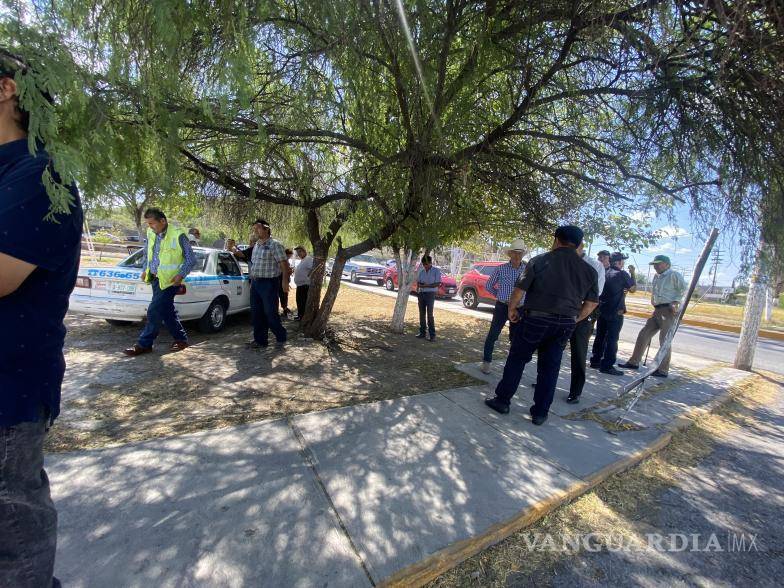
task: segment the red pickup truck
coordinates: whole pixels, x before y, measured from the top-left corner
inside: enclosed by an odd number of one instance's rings
[[[442,271],[442,276],[441,285],[436,294],[436,298],[452,299],[457,292],[457,285],[456,280],[451,276]],[[387,290],[394,291],[398,286],[398,274],[396,266],[391,266],[386,269],[384,276],[384,285]],[[411,286],[411,293],[416,293],[417,289],[416,278],[416,274],[414,274],[414,281]],[[415,272],[419,271],[419,264],[416,265]]]

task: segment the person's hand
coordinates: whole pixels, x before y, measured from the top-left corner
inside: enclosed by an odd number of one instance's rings
[[[183,276],[178,274],[173,279],[173,285],[180,286],[184,278]]]
[[[633,275],[634,275],[635,271],[635,267],[633,265],[629,265],[628,268],[630,274]]]
[[[515,308],[510,308],[508,311],[508,318],[510,322],[515,323],[519,321],[520,317],[517,309]]]
[[[141,277],[141,281],[146,282],[146,278],[147,274],[146,270],[142,272]]]

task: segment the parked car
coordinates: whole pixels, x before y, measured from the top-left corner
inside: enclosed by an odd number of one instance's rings
[[[486,289],[486,284],[489,278],[496,270],[500,266],[507,262],[497,261],[487,261],[474,263],[470,270],[463,277],[458,288],[458,292],[466,308],[475,309],[479,303],[495,304],[496,298],[494,294]]]
[[[344,266],[341,277],[347,278],[353,283],[358,283],[362,280],[373,280],[380,286],[384,284],[384,274],[386,267],[384,263],[379,259],[370,255],[358,255],[348,260]]]
[[[457,284],[455,278],[442,270],[442,278],[441,285],[436,294],[436,298],[451,299],[457,294]],[[388,267],[384,275],[384,285],[387,290],[392,291],[399,287],[398,280],[398,273],[395,266]],[[410,289],[412,294],[417,292],[417,284],[414,280]],[[418,272],[420,263],[415,266],[415,272]]]
[[[175,298],[175,307],[182,320],[198,320],[198,328],[205,332],[216,332],[223,329],[227,316],[250,309],[250,284],[246,266],[239,264],[231,253],[209,248],[195,247],[196,267],[185,279]],[[113,325],[123,325],[144,320],[152,295],[152,286],[141,281],[143,250],[138,250],[114,267],[84,267],[79,270],[75,288],[70,298],[69,312],[101,318]]]

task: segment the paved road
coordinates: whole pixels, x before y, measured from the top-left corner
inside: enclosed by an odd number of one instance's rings
[[[679,328],[675,341],[675,351],[708,359],[733,363],[738,341],[737,334],[684,325]],[[759,339],[754,362],[755,368],[784,374],[784,342],[767,339]],[[475,311],[464,308],[459,298],[446,301],[436,301],[436,307],[487,320],[491,319],[492,307],[483,304]],[[621,340],[633,344],[644,320],[630,317],[626,319],[621,335]],[[362,284],[356,285],[344,281],[344,285],[358,288],[370,292],[396,297],[397,292],[388,292],[381,287]],[[657,344],[651,346],[651,355],[655,354]]]

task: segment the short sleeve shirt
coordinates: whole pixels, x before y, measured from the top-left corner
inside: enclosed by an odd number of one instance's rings
[[[442,278],[440,269],[432,264],[429,271],[425,269],[424,266],[419,269],[417,281],[424,283],[440,283]],[[423,287],[418,289],[419,292],[437,292],[438,288],[434,287],[429,288]]]
[[[598,302],[598,276],[596,270],[579,256],[573,248],[561,247],[535,257],[528,263],[522,276],[515,286],[525,291],[526,295],[523,309],[550,313],[560,315],[578,317],[584,301]]]
[[[310,281],[310,275],[313,269],[314,263],[314,258],[308,255],[297,263],[294,273],[294,282],[296,286],[302,286],[309,285]]]
[[[65,367],[63,348],[66,329],[63,321],[78,272],[83,216],[78,193],[74,187],[69,188],[73,198],[70,214],[57,215],[56,222],[45,220],[50,206],[50,199],[42,181],[42,175],[49,163],[49,157],[43,150],[32,156],[28,150],[27,139],[0,145],[0,252],[37,266],[15,292],[0,298],[0,324],[4,333],[0,340],[0,427],[39,420],[43,409],[54,419],[59,413],[61,387]]]

